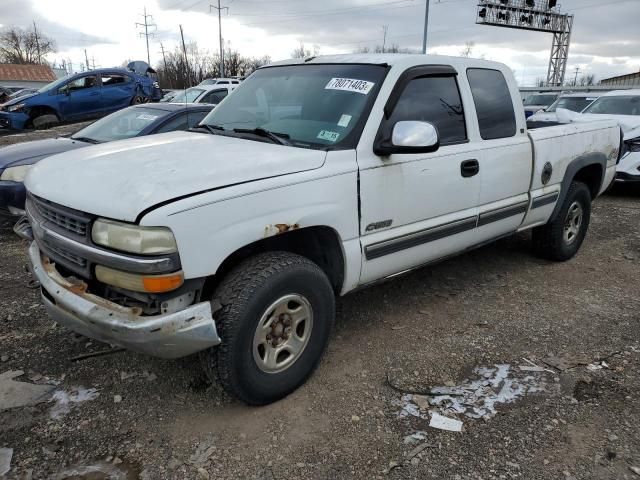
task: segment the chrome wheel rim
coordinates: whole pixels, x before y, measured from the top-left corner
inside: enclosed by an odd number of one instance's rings
[[[254,335],[253,346],[253,357],[256,364],[261,371],[268,373],[279,373],[292,366],[304,351],[310,338],[313,326],[313,313],[311,305],[304,296],[297,294],[290,294],[280,298],[267,308],[259,321]]]
[[[584,214],[581,204],[577,202],[573,202],[569,208],[565,222],[564,231],[564,240],[567,245],[573,244],[576,240],[578,238],[583,221]]]

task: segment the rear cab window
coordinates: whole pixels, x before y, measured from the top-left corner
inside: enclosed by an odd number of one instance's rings
[[[472,68],[466,70],[477,114],[481,138],[485,140],[489,140],[513,137],[517,131],[516,117],[510,90],[502,72],[490,69]]]

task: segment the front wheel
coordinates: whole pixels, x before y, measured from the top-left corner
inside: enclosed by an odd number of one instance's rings
[[[223,306],[216,314],[216,325],[222,340],[222,344],[206,351],[200,356],[205,370],[212,380],[218,379],[227,391],[248,404],[257,405],[267,404],[284,397],[303,384],[316,368],[326,346],[335,314],[335,300],[333,290],[327,277],[317,265],[304,257],[286,252],[270,252],[253,257],[245,261],[228,274],[214,294],[214,302]]]
[[[533,229],[533,244],[535,253],[540,257],[556,261],[565,261],[574,257],[579,250],[586,236],[590,222],[591,206],[591,194],[587,186],[582,182],[572,182],[562,205],[556,217],[547,224]]]

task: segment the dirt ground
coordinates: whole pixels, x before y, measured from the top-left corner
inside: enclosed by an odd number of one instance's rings
[[[15,381],[50,386],[52,392],[39,404],[0,411],[0,447],[14,449],[8,478],[279,479],[406,479],[640,479],[640,304],[638,270],[640,259],[640,189],[625,188],[599,199],[594,206],[591,229],[579,256],[568,263],[554,264],[531,256],[529,235],[520,235],[339,300],[336,324],[329,347],[318,370],[306,385],[279,403],[259,408],[247,407],[230,398],[205,378],[195,357],[170,362],[124,352],[72,361],[74,357],[109,347],[68,333],[47,317],[25,269],[25,244],[8,230],[0,232],[0,373],[22,371]],[[437,401],[436,386],[451,388],[450,400],[463,404],[464,413],[438,410],[463,422],[462,433],[429,428],[429,412]],[[461,396],[462,389],[479,376],[483,391]],[[509,372],[510,379],[491,384],[498,371]],[[410,396],[409,391],[429,392],[429,396]]]
[[[46,130],[40,130],[8,131],[0,130],[0,147],[3,146],[29,141],[56,137],[57,136],[72,134],[89,124],[93,121],[87,121],[85,122],[81,122],[63,125]]]

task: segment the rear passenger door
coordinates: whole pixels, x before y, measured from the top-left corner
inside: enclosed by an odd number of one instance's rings
[[[478,121],[472,123],[474,127],[470,134],[477,146],[477,156],[480,164],[481,180],[478,227],[476,233],[476,244],[516,231],[521,224],[529,206],[529,194],[532,172],[532,146],[526,133],[524,118],[517,118],[514,109],[514,102],[520,101],[518,92],[510,89],[503,73],[498,70],[479,68],[469,68],[466,72],[473,100],[471,107]]]
[[[134,93],[134,83],[131,77],[123,73],[104,73],[101,75],[102,91],[102,107],[104,113],[110,113],[125,107],[129,105]]]
[[[390,128],[399,121],[413,120],[431,122],[439,132],[440,147],[436,152],[420,154],[394,154],[384,157],[375,155],[368,140],[361,141],[357,151],[358,164],[360,169],[361,239],[364,256],[361,273],[361,284],[374,281],[465,249],[474,243],[474,239],[481,182],[477,167],[476,148],[469,140],[467,131],[468,115],[464,107],[469,100],[462,95],[455,68],[446,66],[427,66],[409,69],[398,82],[392,94],[385,110],[389,116],[383,120],[380,130]]]

